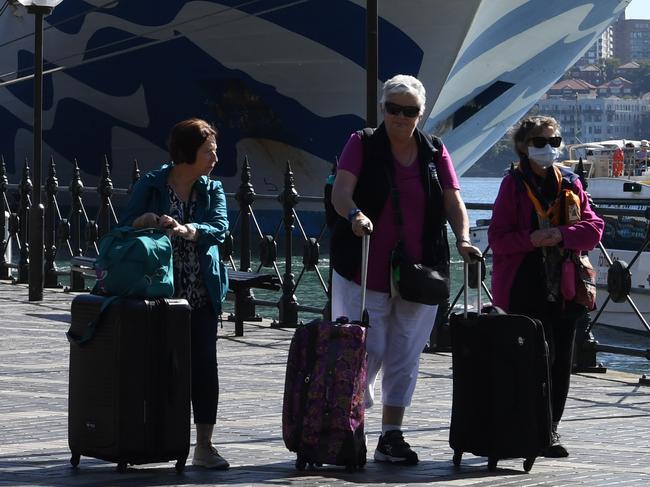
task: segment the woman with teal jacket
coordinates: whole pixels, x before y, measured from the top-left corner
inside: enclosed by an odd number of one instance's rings
[[[177,123],[172,129],[169,141],[169,149],[172,162],[146,174],[137,182],[120,224],[140,228],[161,228],[167,230],[172,242],[173,252],[175,297],[187,299],[192,309],[191,328],[192,386],[192,402],[197,438],[192,465],[225,470],[229,465],[212,444],[211,439],[216,419],[218,399],[218,372],[216,356],[217,319],[228,287],[227,272],[219,257],[218,243],[223,242],[228,226],[225,194],[221,182],[209,179],[209,175],[217,162],[217,132],[205,121],[194,118]]]

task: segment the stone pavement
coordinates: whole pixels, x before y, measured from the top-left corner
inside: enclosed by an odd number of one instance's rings
[[[459,470],[452,466],[448,434],[451,401],[450,354],[423,354],[414,404],[407,412],[408,440],[419,454],[422,463],[414,467],[393,467],[369,462],[364,471],[350,474],[339,468],[325,468],[312,472],[297,472],[294,468],[295,456],[285,449],[281,435],[281,414],[285,361],[292,330],[268,328],[268,324],[246,324],[244,337],[234,337],[234,324],[225,322],[218,345],[221,388],[216,444],[232,466],[227,472],[212,472],[188,467],[182,475],[175,474],[172,463],[132,467],[124,474],[116,473],[115,465],[82,456],[79,470],[70,468],[67,441],[67,403],[68,345],[64,335],[69,323],[69,307],[72,295],[47,289],[44,302],[37,304],[28,303],[26,286],[0,283],[0,485],[81,485],[85,486],[116,485],[390,485],[423,484],[466,486],[602,485],[633,486],[650,486],[650,390],[636,385],[637,377],[618,373],[574,376],[570,396],[561,430],[572,455],[566,459],[538,459],[530,473],[523,473],[521,460],[500,460],[498,472],[491,474],[486,471],[486,459],[466,455]],[[366,427],[371,447],[375,446],[379,427],[379,409],[368,412]]]

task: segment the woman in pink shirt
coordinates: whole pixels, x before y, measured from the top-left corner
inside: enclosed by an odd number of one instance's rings
[[[446,220],[450,222],[460,254],[468,261],[472,255],[480,255],[480,251],[471,245],[465,206],[460,196],[458,183],[449,154],[439,139],[430,137],[416,128],[423,115],[426,100],[424,86],[413,76],[398,75],[385,82],[380,103],[384,121],[377,129],[352,134],[341,155],[332,194],[332,203],[339,216],[332,234],[330,255],[333,269],[332,286],[332,316],[356,316],[360,295],[361,235],[371,233],[366,303],[371,322],[367,335],[368,369],[368,389],[366,395],[366,408],[374,403],[374,386],[379,370],[383,368],[382,387],[382,432],[374,456],[376,461],[413,465],[418,462],[418,456],[403,439],[402,425],[405,408],[410,405],[417,378],[420,354],[430,336],[438,306],[415,303],[390,294],[390,256],[398,241],[402,241],[406,252],[412,261],[432,267],[449,264],[449,251],[446,239]],[[400,225],[397,218],[391,195],[391,178],[398,192]]]
[[[553,162],[560,155],[561,139],[559,125],[554,118],[538,116],[523,119],[513,134],[514,148],[519,157],[520,163],[503,178],[494,207],[488,234],[489,243],[493,253],[492,289],[494,304],[511,313],[522,314],[542,321],[549,346],[551,366],[551,395],[553,426],[553,444],[544,454],[548,457],[566,457],[569,453],[560,442],[557,427],[562,415],[568,393],[572,361],[572,353],[576,322],[585,312],[585,307],[564,300],[560,285],[563,254],[565,249],[581,252],[593,249],[601,239],[604,223],[591,209],[578,177],[567,169],[553,166]],[[573,213],[578,219],[573,221],[563,214],[553,218],[548,218],[554,205],[559,201],[560,189],[569,189],[578,197],[580,206]]]

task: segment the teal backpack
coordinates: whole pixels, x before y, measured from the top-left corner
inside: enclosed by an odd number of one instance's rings
[[[172,259],[173,253],[171,241],[164,231],[155,228],[137,229],[130,227],[120,227],[101,238],[99,245],[99,254],[95,262],[97,282],[91,293],[107,296],[100,309],[98,316],[87,324],[82,335],[74,335],[70,329],[65,335],[72,345],[81,346],[92,340],[97,327],[109,305],[121,297],[134,297],[152,299],[173,297],[174,292]]]
[[[97,274],[97,282],[93,293],[109,296],[128,296],[153,299],[158,298],[171,298],[174,293],[172,257],[173,253],[171,241],[164,231],[152,228],[142,229],[135,229],[131,227],[119,227],[102,237],[99,244],[99,254],[95,264],[95,270]]]

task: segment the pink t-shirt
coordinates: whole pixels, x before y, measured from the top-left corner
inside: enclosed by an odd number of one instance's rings
[[[400,204],[403,222],[403,239],[407,253],[417,262],[421,262],[423,251],[422,240],[426,195],[420,178],[419,161],[417,158],[410,166],[404,167],[394,159],[395,179],[400,197]],[[398,228],[394,221],[392,200],[387,194],[386,203],[377,220],[373,222],[374,229],[371,236],[368,271],[368,289],[381,292],[389,292],[390,285],[389,274],[390,255],[400,236]],[[359,177],[363,163],[363,143],[359,134],[353,133],[344,148],[338,163],[338,169],[348,171]],[[436,164],[438,178],[443,189],[461,189],[449,154],[443,144],[440,158]],[[354,280],[360,284],[360,270]]]

